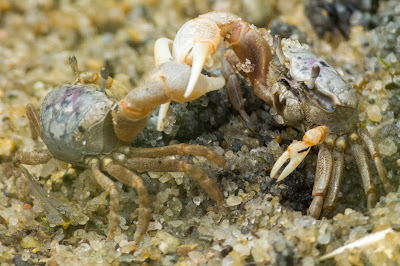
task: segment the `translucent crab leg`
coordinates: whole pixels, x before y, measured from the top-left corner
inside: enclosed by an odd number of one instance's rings
[[[327,126],[318,126],[318,127],[308,130],[305,134],[302,141],[294,141],[276,162],[271,171],[271,179],[276,178],[278,171],[288,159],[291,159],[289,163],[282,172],[278,178],[277,182],[282,180],[290,174],[302,161],[306,156],[312,146],[322,143],[326,138],[329,135],[330,131]]]
[[[65,225],[69,223],[70,217],[70,210],[66,205],[62,204],[55,199],[48,196],[46,191],[34,180],[32,176],[26,168],[19,164],[19,167],[25,177],[25,179],[28,183],[30,192],[40,201],[42,206],[45,210],[46,215],[46,219],[49,223],[59,225]]]

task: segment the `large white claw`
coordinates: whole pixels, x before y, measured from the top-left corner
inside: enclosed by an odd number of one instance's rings
[[[207,60],[207,65],[211,65],[212,63],[212,59],[210,55],[211,50],[212,52],[212,47],[210,44],[203,42],[196,42],[191,52],[192,60],[192,67],[191,74],[186,91],[185,92],[184,97],[187,98],[190,96],[194,89],[205,63]]]

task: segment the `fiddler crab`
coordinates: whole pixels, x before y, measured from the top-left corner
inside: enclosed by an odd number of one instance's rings
[[[200,75],[191,97],[184,97],[191,70],[189,65],[170,61],[171,55],[166,53],[160,55],[156,49],[156,67],[140,86],[129,91],[125,86],[108,76],[107,70],[103,68],[99,73],[80,73],[75,55],[70,57],[70,64],[75,76],[75,81],[71,84],[61,85],[47,94],[42,103],[39,114],[31,104],[27,105],[26,112],[29,119],[32,136],[34,140],[42,139],[47,149],[28,152],[19,152],[15,155],[14,162],[19,167],[38,197],[52,206],[43,206],[54,212],[62,209],[62,205],[52,203],[34,182],[29,172],[21,164],[32,165],[43,164],[53,158],[78,166],[89,167],[98,183],[110,196],[109,225],[108,240],[114,236],[118,225],[119,196],[115,183],[104,172],[108,173],[120,182],[137,190],[139,204],[138,213],[138,222],[134,238],[137,243],[147,231],[151,216],[149,197],[142,180],[134,171],[176,172],[185,172],[192,176],[198,183],[218,205],[221,209],[223,205],[223,194],[215,183],[199,168],[180,160],[162,159],[157,157],[188,154],[203,157],[225,169],[226,163],[225,158],[204,146],[179,144],[153,148],[132,148],[128,144],[146,125],[153,108],[171,101],[185,102],[193,100],[210,91],[221,88],[224,82],[223,78]]]
[[[172,60],[192,67],[188,87],[184,96],[190,98],[195,89],[204,65],[212,66],[213,58],[222,36],[226,46],[232,48],[225,51],[222,66],[222,73],[226,81],[226,89],[233,106],[241,115],[246,122],[250,123],[250,117],[245,113],[237,72],[247,78],[254,88],[254,93],[277,111],[283,124],[295,127],[305,133],[302,141],[294,141],[276,162],[271,171],[271,178],[277,178],[278,182],[288,176],[302,161],[314,145],[319,145],[319,150],[314,185],[312,193],[313,199],[308,211],[309,215],[319,219],[323,207],[323,216],[331,217],[335,209],[344,167],[344,153],[348,145],[354,157],[363,182],[369,209],[376,205],[376,191],[372,179],[365,148],[369,151],[387,193],[391,192],[391,185],[387,177],[387,173],[376,146],[366,129],[360,127],[358,115],[358,97],[352,86],[341,78],[337,71],[326,62],[312,53],[308,46],[291,39],[281,39],[277,36],[272,36],[266,29],[259,29],[243,21],[236,15],[223,12],[209,12],[185,23],[178,31],[174,41],[164,41],[164,49],[168,51],[168,43],[172,43]],[[291,160],[278,177],[278,171],[289,158]]]

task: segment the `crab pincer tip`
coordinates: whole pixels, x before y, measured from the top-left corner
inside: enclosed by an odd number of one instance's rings
[[[193,57],[191,74],[186,91],[185,92],[184,97],[187,98],[190,96],[193,91],[195,87],[204,65],[209,53],[210,49],[210,45],[206,43],[197,42],[194,46],[192,50],[192,55]]]

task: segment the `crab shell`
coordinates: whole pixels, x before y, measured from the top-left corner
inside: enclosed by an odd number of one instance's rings
[[[297,41],[289,39],[282,39],[282,49],[286,59],[289,61],[288,67],[292,78],[297,81],[308,83],[311,78],[312,67],[316,64],[320,67],[320,72],[315,82],[315,85],[320,94],[317,102],[310,97],[305,97],[304,108],[306,119],[316,125],[326,125],[330,128],[332,132],[339,133],[347,133],[354,130],[355,126],[358,121],[358,97],[355,91],[351,85],[343,80],[338,72],[324,60],[319,58],[310,51],[307,45],[302,45]],[[339,119],[345,117],[347,119]]]
[[[42,104],[40,113],[41,123],[42,138],[52,156],[60,160],[76,165],[83,165],[84,156],[89,155],[108,154],[118,146],[119,141],[114,132],[110,112],[113,102],[103,92],[97,91],[95,86],[79,84],[71,85],[64,84],[58,87],[54,90],[47,94]]]

